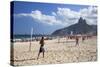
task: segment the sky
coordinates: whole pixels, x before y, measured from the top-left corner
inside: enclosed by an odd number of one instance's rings
[[[14,4],[13,8],[15,8],[11,11],[13,11],[14,23],[13,21],[14,29],[14,34],[30,34],[31,32],[32,27],[33,29],[33,34],[50,34],[54,32],[55,30],[60,29],[66,27],[67,27],[76,23],[77,23],[79,18],[82,17],[85,19],[86,19],[87,24],[92,25],[97,25],[97,7],[92,5],[79,5],[67,4],[63,4],[47,3],[31,2],[15,1],[14,0]]]

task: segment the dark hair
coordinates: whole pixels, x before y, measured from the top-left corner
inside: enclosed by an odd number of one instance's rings
[[[40,44],[44,44],[44,37],[42,37],[40,41]]]
[[[42,37],[42,41],[44,38],[45,37]]]

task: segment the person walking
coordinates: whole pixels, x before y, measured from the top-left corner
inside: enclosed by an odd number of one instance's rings
[[[45,53],[44,44],[44,37],[42,37],[40,41],[40,47],[37,59],[39,58],[40,53],[43,53],[43,59],[44,57],[44,51]]]

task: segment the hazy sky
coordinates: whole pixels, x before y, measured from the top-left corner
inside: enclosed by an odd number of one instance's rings
[[[45,3],[29,2],[21,2],[15,1],[14,4],[14,12],[13,16],[14,18],[14,34],[30,34],[31,30],[32,27],[34,32],[35,33],[46,34],[50,34],[57,29],[58,29],[69,26],[73,24],[77,23],[78,19],[81,17],[83,17],[85,20],[86,18],[87,24],[94,25],[98,24],[97,23],[97,7],[95,6],[84,5],[80,5],[64,4],[55,4]]]

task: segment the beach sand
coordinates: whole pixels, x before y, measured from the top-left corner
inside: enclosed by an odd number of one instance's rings
[[[83,43],[80,38],[79,45],[80,46],[75,46],[75,42],[74,38],[73,40],[68,39],[70,40],[66,40],[65,38],[60,38],[60,43],[58,43],[58,39],[49,40],[45,40],[45,46],[44,44],[45,51],[45,55],[43,59],[42,54],[42,52],[40,55],[38,61],[37,59],[39,48],[40,46],[39,41],[34,41],[32,42],[31,51],[29,51],[29,48],[30,42],[17,42],[13,44],[14,46],[14,60],[13,58],[14,65],[30,65],[45,64],[52,64],[65,63],[80,62],[96,61],[97,59],[97,39],[96,37],[92,37],[94,38],[86,39]]]

